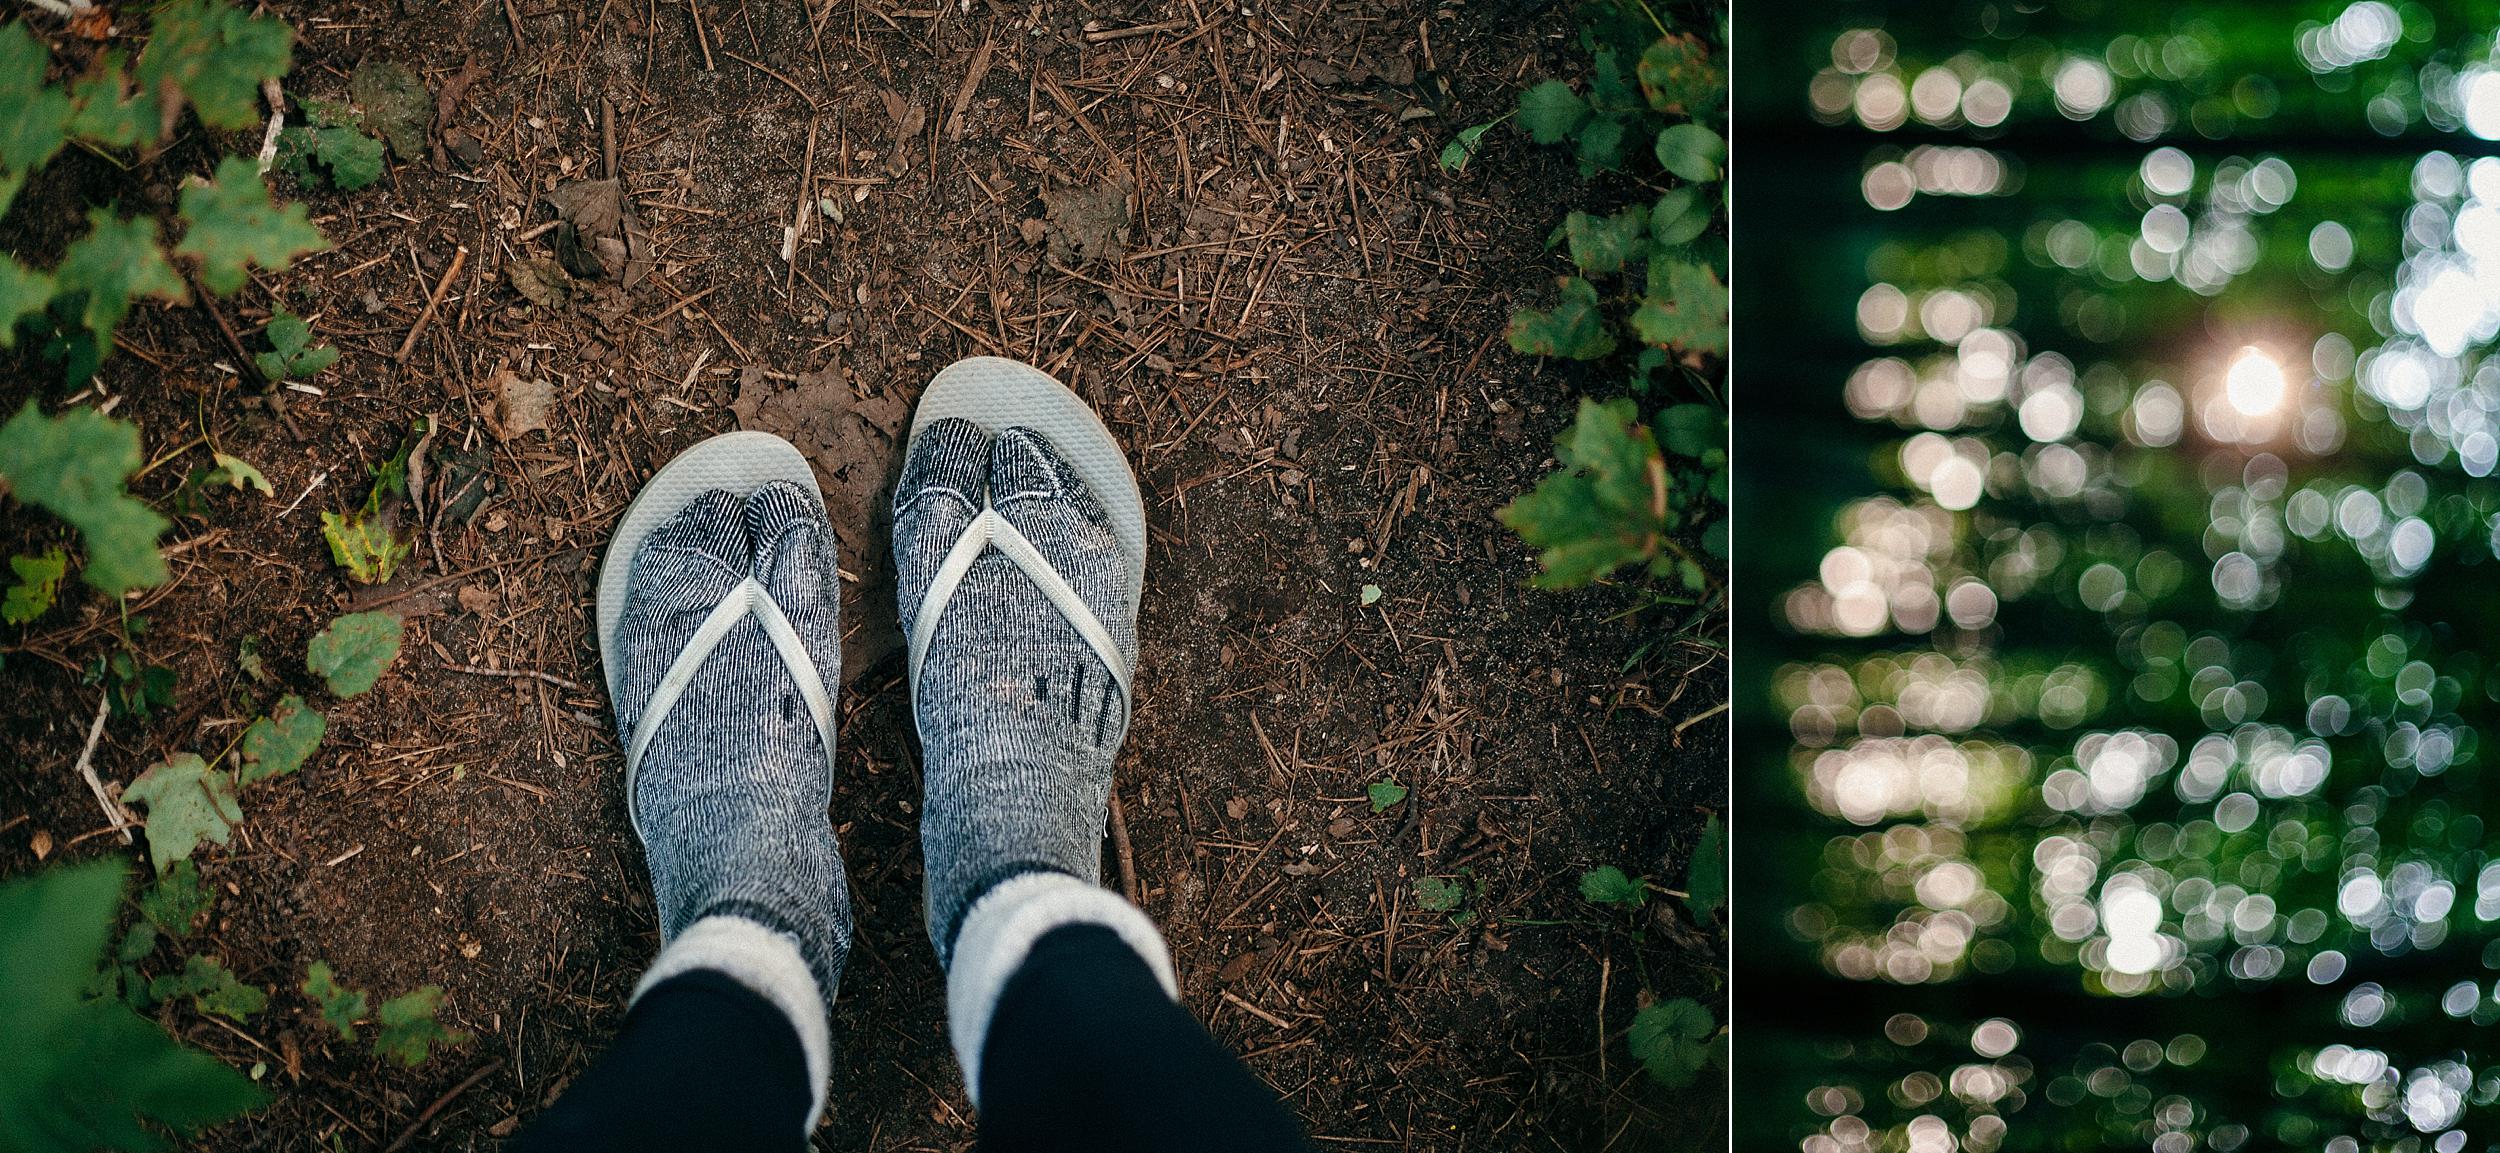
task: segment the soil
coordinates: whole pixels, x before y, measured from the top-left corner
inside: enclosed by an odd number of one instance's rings
[[[1638,1150],[1720,1143],[1723,1086],[1664,1092],[1628,1061],[1621,1032],[1642,998],[1717,995],[1725,949],[1668,899],[1631,918],[1583,903],[1576,878],[1600,863],[1672,881],[1724,789],[1721,725],[1678,726],[1725,698],[1714,647],[1690,640],[1650,645],[1666,625],[1630,591],[1532,592],[1530,554],[1491,514],[1545,472],[1576,383],[1500,341],[1509,307],[1543,290],[1568,164],[1513,141],[1451,176],[1433,160],[1454,130],[1491,117],[1571,52],[1565,15],[1536,5],[871,3],[409,0],[268,7],[301,29],[289,97],[343,100],[360,62],[402,62],[437,94],[475,65],[429,132],[433,151],[358,194],[300,193],[337,246],[218,305],[246,337],[284,303],[345,355],[277,411],[218,364],[235,360],[200,306],[141,304],[93,389],[66,396],[20,348],[5,402],[93,403],[141,424],[154,468],[133,487],[161,503],[213,446],[258,465],[277,495],[219,493],[166,538],[175,579],[131,602],[136,652],[178,674],[178,701],[150,718],[114,717],[93,760],[117,784],[175,751],[220,749],[282,690],[302,693],[330,718],[323,749],[296,775],[251,787],[235,843],[199,854],[220,903],[190,944],[274,995],[248,1025],[157,1009],[176,1034],[242,1067],[265,1062],[274,1105],[211,1134],[206,1149],[494,1148],[601,1050],[658,938],[587,618],[598,550],[640,481],[685,445],[741,424],[789,434],[816,459],[845,537],[848,637],[837,820],[860,924],[834,1020],[840,1066],[819,1149],[966,1149],[973,1137],[920,914],[916,763],[881,537],[897,425],[927,377],[963,354],[1027,358],[1086,394],[1131,450],[1152,522],[1137,715],[1121,764],[1105,873],[1167,928],[1188,1006],[1291,1103],[1321,1148]],[[116,613],[88,593],[29,627],[6,652],[0,873],[123,850],[72,770],[97,703],[78,670],[119,643]],[[412,560],[389,586],[351,585],[321,544],[319,513],[353,508],[413,420],[435,417]],[[329,1034],[294,987],[315,958],[381,995],[436,983],[467,1043],[405,1071]],[[55,253],[89,199],[159,206],[213,154],[196,134],[125,176],[73,149],[0,226],[13,251]],[[404,654],[374,692],[336,702],[301,664],[307,638],[338,613],[374,606],[407,618]],[[556,190],[613,176],[641,236],[593,210],[578,229],[552,229]],[[1417,908],[1424,876],[1467,882],[1464,916]],[[532,305],[518,286],[555,263],[573,280],[561,306]],[[17,552],[58,535],[41,517],[10,516],[0,538]],[[1365,787],[1388,778],[1412,791],[1376,814]],[[247,677],[236,656],[250,637],[276,682]],[[481,466],[486,499],[467,509],[455,490]]]

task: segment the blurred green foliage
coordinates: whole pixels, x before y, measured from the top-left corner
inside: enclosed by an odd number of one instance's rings
[[[1820,1153],[1854,1149],[2457,1150],[2491,1145],[2500,1084],[2490,1027],[2500,1021],[2500,856],[2491,851],[2481,742],[2500,705],[2486,650],[2500,633],[2500,362],[2490,358],[2500,311],[2482,276],[2500,272],[2500,160],[2493,12],[2365,1],[2271,6],[2113,2],[2088,9],[1857,4],[1808,22],[1763,22],[1763,88],[1739,137],[1766,142],[1787,196],[1746,239],[1748,274],[1811,287],[1809,313],[1749,350],[1778,389],[1776,426],[1739,453],[1747,507],[1794,510],[1744,552],[1760,692],[1740,702],[1748,771],[1772,782],[1747,826],[1769,907],[1740,1073],[1777,1104],[1738,1117],[1755,1141]]]

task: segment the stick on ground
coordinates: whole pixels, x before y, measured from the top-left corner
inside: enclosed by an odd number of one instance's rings
[[[106,790],[93,768],[92,759],[101,737],[109,714],[110,693],[100,699],[98,709],[87,733],[84,746],[75,764],[75,769],[93,793],[109,824],[118,832],[123,844],[135,842],[130,830],[133,823]]]

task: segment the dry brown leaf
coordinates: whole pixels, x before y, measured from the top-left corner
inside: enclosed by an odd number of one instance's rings
[[[1091,187],[1057,189],[1043,194],[1049,225],[1048,248],[1051,260],[1072,267],[1096,260],[1115,257],[1124,252],[1130,239],[1131,220],[1126,189],[1117,183],[1109,182]]]
[[[553,310],[562,309],[569,304],[573,289],[572,277],[555,259],[542,257],[516,259],[507,268],[507,275],[514,288],[534,304]]]
[[[546,199],[556,211],[561,224],[553,243],[563,266],[579,277],[616,276],[630,290],[650,271],[650,237],[617,179],[573,181],[549,193]]]
[[[549,412],[553,405],[554,391],[552,383],[543,379],[522,379],[508,369],[499,366],[490,382],[497,399],[496,430],[501,440],[510,441],[530,431],[543,431],[549,428]]]

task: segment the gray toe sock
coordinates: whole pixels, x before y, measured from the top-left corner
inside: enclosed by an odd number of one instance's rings
[[[1113,763],[1126,729],[1127,702],[1104,664],[1023,571],[994,548],[975,562],[944,611],[918,673],[914,707],[925,755],[922,828],[928,925],[942,963],[950,963],[964,912],[977,897],[1001,881],[1028,872],[1056,870],[1097,884]],[[1127,663],[1136,659],[1135,621],[1127,602],[1128,564],[1099,504],[1042,438],[1011,428],[986,445],[979,429],[962,421],[940,421],[921,431],[897,494],[895,534],[904,632],[910,633],[932,575],[980,506],[981,494],[1048,559],[1106,626]]]
[[[847,884],[828,812],[832,779],[819,735],[795,680],[758,622],[750,616],[728,631],[659,726],[639,765],[630,802],[646,849],[665,942],[706,916],[727,915],[754,921],[795,941],[828,1004],[834,996],[852,932]],[[833,694],[840,670],[833,543],[819,497],[784,483],[758,490],[750,499],[719,491],[705,494],[653,533],[635,558],[627,605],[617,632],[623,673],[616,705],[621,732],[629,742],[643,708],[692,633],[725,596],[752,573],[789,617]]]

